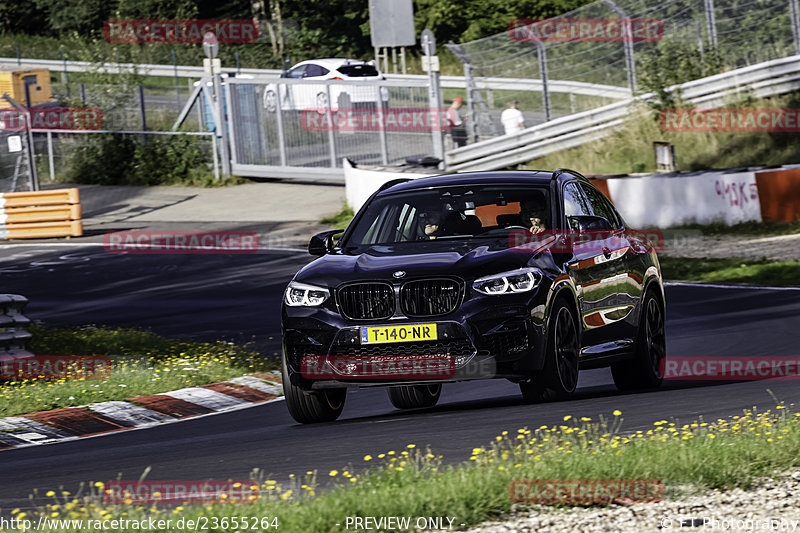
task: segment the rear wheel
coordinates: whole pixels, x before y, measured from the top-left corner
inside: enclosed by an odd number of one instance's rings
[[[619,390],[628,390],[659,387],[663,380],[661,365],[666,353],[666,348],[664,322],[664,309],[658,297],[652,291],[648,291],[644,303],[635,349],[634,359],[613,364],[611,368],[614,381]]]
[[[336,420],[342,412],[346,396],[346,388],[338,389],[330,389],[312,392],[306,391],[290,383],[285,360],[283,364],[282,377],[285,400],[291,416],[298,422],[306,424],[310,423],[327,422]]]
[[[436,405],[440,396],[442,388],[441,384],[435,384],[431,385],[422,385],[400,386],[390,387],[388,390],[388,395],[393,406],[399,409],[408,409],[430,407]]]
[[[549,326],[544,368],[536,377],[529,381],[520,383],[520,388],[524,399],[529,402],[549,401],[568,397],[576,389],[578,377],[578,360],[580,347],[577,324],[574,313],[565,301],[561,300],[556,303]]]

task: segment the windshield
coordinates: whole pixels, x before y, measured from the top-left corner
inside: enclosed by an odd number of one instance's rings
[[[347,241],[346,246],[363,246],[390,245],[415,242],[498,239],[508,241],[508,234],[515,229],[537,231],[552,228],[547,187],[483,185],[434,188],[404,193],[390,194],[376,198],[358,221]]]
[[[368,77],[377,76],[380,74],[374,66],[367,64],[357,64],[353,65],[344,65],[339,67],[338,71],[349,77]]]

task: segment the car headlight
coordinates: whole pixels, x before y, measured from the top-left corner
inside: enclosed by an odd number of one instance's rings
[[[289,306],[318,306],[325,302],[330,296],[330,291],[325,288],[315,286],[292,281],[287,288],[285,294],[285,303]]]
[[[529,291],[535,288],[539,283],[542,277],[541,271],[535,268],[528,267],[516,270],[483,277],[474,281],[472,287],[478,292],[487,295],[499,295],[513,293],[520,293]]]

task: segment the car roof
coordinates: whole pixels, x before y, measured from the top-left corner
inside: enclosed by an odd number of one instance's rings
[[[480,184],[482,185],[495,183],[539,185],[548,185],[556,171],[482,171],[478,172],[455,173],[415,179],[390,185],[381,192],[392,193],[433,187]]]

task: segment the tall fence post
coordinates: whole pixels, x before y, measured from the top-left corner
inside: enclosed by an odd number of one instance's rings
[[[54,161],[54,155],[52,135],[52,131],[48,130],[46,135],[47,135],[48,162],[49,168],[49,173],[51,182],[55,182]]]
[[[710,46],[715,50],[717,49],[717,36],[714,4],[714,0],[704,0],[704,7]]]
[[[477,121],[475,120],[478,116],[476,112],[476,98],[470,80],[474,79],[473,67],[471,63],[465,61],[463,66],[466,88],[467,108],[470,119],[466,125],[470,142],[477,142],[478,140]]]
[[[429,28],[422,31],[421,39],[421,43],[424,55],[428,58],[429,92],[429,108],[434,109],[439,113],[443,106],[443,101],[440,84],[440,75],[438,70],[434,70],[431,59],[436,53],[436,41],[433,33]],[[441,160],[439,167],[440,170],[446,170],[444,140],[442,128],[432,128],[432,145],[435,157]],[[472,116],[469,120],[473,120]]]
[[[328,129],[329,151],[331,166],[331,168],[337,168],[337,160],[335,143],[334,126],[335,122],[332,109],[331,95],[330,84],[326,84],[327,104],[327,113],[330,120],[330,126]]]
[[[139,85],[138,87],[139,105],[141,117],[141,123],[142,131],[147,131],[146,110],[144,94],[144,90],[142,85]]]
[[[379,118],[378,123],[379,140],[381,149],[381,160],[383,165],[388,165],[389,163],[387,134],[385,128],[386,112],[389,112],[388,102],[384,105],[382,93],[385,89],[388,93],[388,89],[382,86],[379,86],[377,91],[376,102],[376,112]]]
[[[225,106],[220,72],[215,71],[213,77],[213,84],[218,115],[219,119],[216,125],[217,133],[217,137],[220,143],[220,152],[222,171],[223,177],[229,177],[231,174],[231,164],[229,151],[227,130],[225,112]]]
[[[623,42],[628,82],[628,86],[634,94],[637,89],[634,54],[632,27],[630,19],[624,11],[611,0],[603,0],[605,4],[609,6],[623,21]]]
[[[789,1],[791,16],[793,36],[794,45],[796,54],[800,56],[800,9],[798,9],[798,0],[787,0]]]
[[[171,51],[171,55],[173,64],[174,76],[174,82],[176,94],[176,107],[179,112],[182,108],[181,100],[180,95],[179,82],[176,53],[174,47]]]
[[[539,39],[535,39],[535,43],[537,47],[537,52],[540,69],[541,80],[543,89],[542,91],[543,105],[545,112],[545,118],[548,123],[551,119],[551,109],[549,91],[549,82],[547,60],[545,45]]]
[[[66,87],[68,97],[69,95],[69,81],[67,69],[67,62],[65,49],[62,46],[60,50],[63,64],[62,78],[62,82]]]
[[[286,141],[280,95],[276,99],[276,121],[278,133],[279,153],[280,166],[284,167],[287,166],[287,158]],[[282,86],[279,82],[276,86],[276,91],[278,95],[282,94],[281,93]]]

